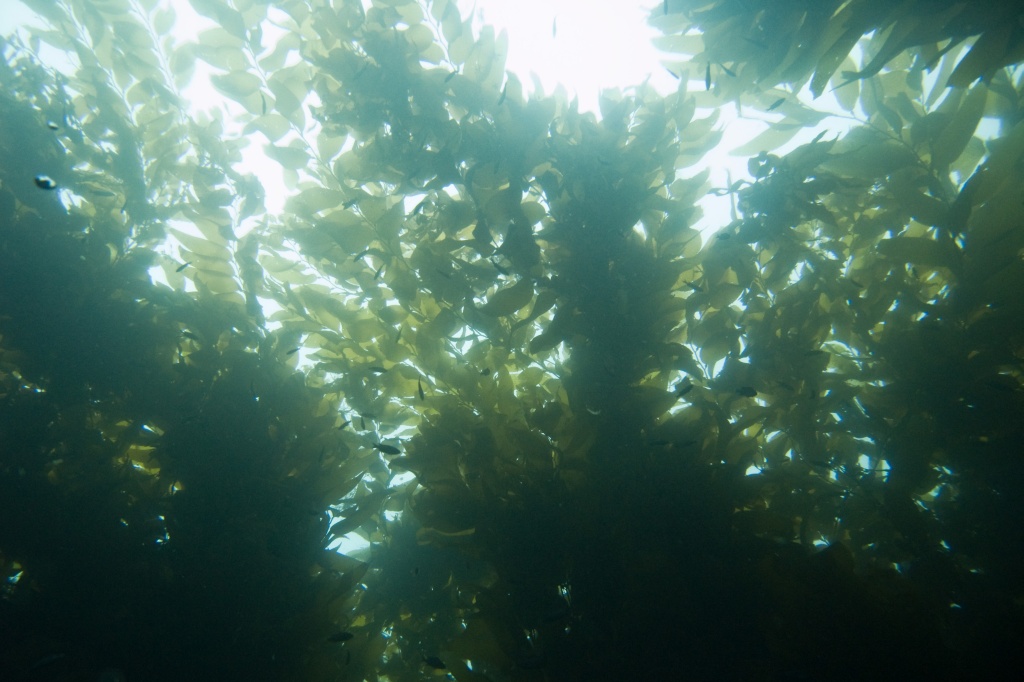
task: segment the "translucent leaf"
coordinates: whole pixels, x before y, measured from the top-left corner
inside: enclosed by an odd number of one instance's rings
[[[286,203],[286,211],[307,215],[321,211],[328,208],[341,206],[345,201],[344,195],[340,192],[321,187],[313,187],[303,191],[298,195],[289,199]]]
[[[196,55],[194,46],[190,44],[186,44],[175,49],[171,54],[168,61],[169,67],[175,78],[175,83],[179,88],[184,86],[193,72],[195,63]]]
[[[464,31],[469,34],[472,29],[465,28],[460,15],[457,4],[452,0],[447,0],[443,3],[432,3],[432,9],[442,4],[445,5],[441,11],[440,19],[443,38],[450,45],[462,35]]]
[[[959,254],[951,241],[941,241],[926,237],[898,237],[898,238],[882,240],[878,245],[878,251],[890,259],[902,263],[910,263],[923,266],[937,266],[955,268],[959,263]]]
[[[197,271],[195,280],[200,283],[213,294],[231,294],[237,292],[239,288],[237,281],[232,277],[217,273],[202,271]]]
[[[291,51],[298,49],[301,41],[297,33],[286,33],[277,42],[272,53],[260,59],[259,62],[260,67],[266,72],[275,72],[283,67]]]
[[[942,131],[932,145],[932,166],[938,169],[945,168],[960,156],[973,136],[984,113],[987,98],[988,88],[984,83],[977,83],[967,94],[949,123]]]
[[[213,86],[220,92],[237,101],[241,101],[259,90],[261,83],[260,79],[256,75],[243,71],[237,71],[224,75],[212,75],[210,79]]]
[[[998,141],[988,159],[983,166],[968,182],[963,192],[969,192],[973,204],[977,205],[992,197],[1011,176],[1011,170],[1024,154],[1024,121],[1019,121],[1009,133]]]
[[[924,194],[904,178],[894,178],[889,187],[892,193],[913,219],[925,225],[932,226],[942,226],[946,223],[948,212],[946,204],[937,198]]]
[[[75,42],[65,33],[60,31],[38,30],[32,32],[32,37],[61,50],[70,52],[75,49]]]
[[[244,41],[246,37],[246,27],[241,15],[238,11],[230,7],[222,0],[190,0],[190,3],[197,13],[212,19],[228,33]]]
[[[21,0],[21,2],[34,12],[45,18],[55,26],[70,24],[70,20],[65,10],[64,6],[51,0]]]
[[[869,143],[847,152],[834,155],[823,163],[823,167],[841,174],[868,179],[880,177],[918,162],[918,156],[905,145],[894,142],[887,141]]]
[[[213,28],[202,32],[198,37],[199,44],[204,46],[216,48],[231,47],[229,48],[240,49],[244,45],[244,41],[221,28]]]
[[[174,26],[176,15],[172,7],[158,9],[154,16],[153,23],[153,28],[156,33],[161,36],[168,34]]]
[[[203,257],[219,260],[227,261],[230,257],[230,251],[224,245],[171,228],[170,231],[178,241],[192,252]]]
[[[281,164],[285,169],[296,170],[307,166],[309,162],[309,155],[305,150],[293,147],[281,147],[273,145],[265,145],[264,148],[266,155]]]
[[[262,132],[271,142],[275,142],[285,135],[291,128],[291,124],[281,115],[274,113],[269,113],[255,119],[246,125],[244,131],[246,135],[256,130]]]
[[[418,52],[422,52],[435,43],[435,39],[434,34],[428,27],[421,24],[417,24],[412,26],[403,33],[407,41],[416,48]]]
[[[1009,40],[1014,28],[1014,22],[1008,21],[1002,21],[991,29],[984,32],[960,61],[949,78],[948,86],[966,88],[978,78],[1005,65]]]
[[[507,287],[496,292],[489,297],[487,303],[479,309],[482,313],[493,316],[503,316],[512,314],[527,305],[533,297],[533,289],[532,282],[528,279],[524,278],[514,285]]]
[[[459,66],[465,62],[473,47],[473,41],[469,34],[463,34],[450,43],[448,50],[450,60],[455,66]]]
[[[863,34],[863,29],[859,25],[850,27],[825,53],[817,63],[815,72],[810,85],[811,91],[815,98],[821,95],[825,87],[838,67],[850,53]]]
[[[729,153],[736,156],[752,156],[764,151],[771,151],[787,143],[805,127],[795,123],[780,123],[772,125],[744,144],[732,149]]]
[[[296,109],[300,108],[301,104],[297,97],[293,94],[289,87],[283,82],[279,74],[275,74],[268,82],[268,86],[275,98],[274,108],[286,117],[290,116]]]

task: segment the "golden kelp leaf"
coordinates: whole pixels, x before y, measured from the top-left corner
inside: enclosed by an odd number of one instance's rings
[[[239,101],[256,92],[261,84],[260,79],[253,74],[243,71],[235,71],[225,75],[212,75],[210,79],[215,89],[233,99]]]
[[[897,173],[890,178],[889,189],[892,194],[907,211],[914,220],[929,226],[945,227],[948,220],[948,208],[946,204],[936,197],[924,194],[918,189],[913,180],[904,173]]]
[[[642,406],[643,413],[655,416],[659,416],[667,411],[678,402],[678,396],[676,391],[666,391],[653,386],[639,386],[630,390],[632,394],[631,398],[635,405]]]
[[[345,510],[343,519],[332,525],[329,532],[332,537],[342,536],[364,525],[379,513],[381,505],[385,496],[381,493],[373,493],[360,499],[356,506]]]
[[[412,26],[404,32],[405,40],[415,47],[418,52],[422,53],[434,44],[434,34],[428,27],[421,24],[417,24]]]
[[[720,283],[711,288],[709,303],[713,308],[720,309],[732,304],[744,291],[744,287],[737,284],[725,283]]]
[[[541,221],[547,214],[547,212],[543,205],[537,202],[530,201],[526,201],[521,204],[521,209],[525,218],[530,225],[533,225]]]
[[[533,296],[533,288],[532,283],[529,279],[523,278],[516,284],[498,291],[491,295],[486,304],[479,309],[482,313],[493,316],[500,316],[509,315],[517,311],[529,303]]]
[[[195,280],[210,292],[216,294],[233,294],[239,290],[239,285],[233,277],[206,271],[198,271]]]
[[[203,257],[223,261],[230,261],[231,253],[223,240],[213,240],[207,239],[186,233],[176,228],[170,228],[169,232],[184,246],[193,253]]]
[[[984,83],[977,83],[967,94],[949,123],[942,131],[932,145],[932,166],[937,169],[945,168],[960,156],[973,136],[984,113],[987,98],[988,88]]]
[[[778,123],[772,125],[747,142],[729,151],[730,155],[739,156],[751,156],[764,151],[776,149],[786,144],[805,128],[801,123]]]
[[[542,292],[538,295],[537,300],[530,314],[530,319],[535,319],[552,308],[557,300],[557,295],[554,291],[549,289]]]
[[[263,133],[271,142],[275,142],[286,134],[291,128],[291,124],[281,115],[274,113],[269,113],[256,118],[245,126],[243,132],[247,135],[256,130]]]
[[[305,167],[309,162],[309,155],[305,150],[294,147],[283,147],[269,144],[264,146],[267,156],[275,160],[287,169],[294,170]]]
[[[912,150],[900,143],[885,141],[866,144],[845,153],[836,154],[822,164],[824,168],[844,175],[868,179],[884,176],[894,171],[916,163],[919,159]]]
[[[970,200],[973,205],[980,205],[993,196],[1011,175],[1010,171],[1024,153],[1024,121],[1019,121],[1011,131],[997,142],[992,152],[982,168],[977,171],[968,182],[962,192],[970,192]]]
[[[245,23],[240,13],[222,0],[191,0],[191,6],[198,13],[213,20],[229,34],[241,40],[246,39]]]
[[[902,263],[909,263],[926,266],[937,266],[955,269],[959,265],[960,259],[959,254],[951,241],[941,241],[925,237],[900,237],[891,239],[882,240],[877,247],[879,251],[889,259]]]
[[[978,78],[999,68],[1006,65],[1006,58],[1009,46],[1009,40],[1014,28],[1015,21],[1002,21],[998,25],[982,34],[958,64],[949,78],[947,85],[951,87],[960,87],[965,88]]]
[[[288,67],[277,72],[268,81],[268,86],[275,97],[274,108],[291,121],[295,112],[301,109],[301,100],[295,92],[295,84],[304,82],[308,75],[300,69],[304,66],[300,63],[294,67]],[[295,71],[295,67],[299,67],[299,71]]]
[[[822,56],[816,66],[814,75],[811,80],[810,86],[812,93],[815,98],[821,95],[834,72],[848,55],[856,44],[861,38],[864,32],[860,25],[853,25],[844,34],[840,36]]]
[[[311,187],[288,199],[285,206],[285,210],[290,213],[295,213],[305,216],[333,207],[339,207],[345,202],[345,197],[341,192],[321,187]]]
[[[861,92],[859,79],[833,77],[831,82],[833,86],[832,92],[840,106],[848,112],[853,113],[856,108]],[[848,54],[842,65],[841,73],[856,72],[856,63]]]
[[[426,527],[422,527],[416,533],[416,537],[418,545],[423,545],[432,544],[440,546],[447,546],[455,544],[463,544],[472,541],[476,528],[472,527],[466,529],[453,532],[444,532],[436,528]]]

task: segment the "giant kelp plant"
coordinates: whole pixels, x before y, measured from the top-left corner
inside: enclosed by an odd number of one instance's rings
[[[681,87],[665,97],[644,86],[602,94],[599,116],[556,95],[528,95],[504,69],[504,37],[473,26],[450,0],[190,0],[214,25],[185,45],[172,38],[175,13],[154,0],[29,1],[50,25],[4,41],[0,96],[0,506],[0,669],[5,679],[535,680],[1001,678],[1019,667],[1024,618],[1017,444],[1023,435],[1020,187],[1024,184],[1020,15],[949,2],[874,3],[666,2],[651,10]],[[718,191],[735,197],[736,218],[705,243],[693,227],[708,175],[701,157],[721,142],[715,107],[736,103],[773,123],[750,147],[750,177]],[[238,171],[243,146],[264,138],[292,193],[283,215],[267,214],[259,181]],[[806,84],[815,96],[829,89],[859,127],[781,153],[777,148],[825,115],[797,93]],[[193,115],[181,99],[199,59],[211,68],[224,108]],[[41,45],[68,53],[71,67],[46,66]],[[997,123],[996,135],[977,136],[983,118]]]

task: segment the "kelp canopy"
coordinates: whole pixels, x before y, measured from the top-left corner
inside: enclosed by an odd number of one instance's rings
[[[1024,625],[1021,442],[1024,437],[1024,228],[1023,13],[989,5],[919,0],[902,3],[673,0],[651,10],[682,86],[666,97],[645,86],[603,94],[599,116],[556,96],[528,96],[504,68],[504,39],[462,17],[452,1],[190,0],[218,24],[184,45],[169,37],[176,15],[153,0],[32,0],[50,28],[4,41],[0,83],[0,351],[0,672],[5,680],[164,679],[358,680],[893,679],[998,679],[1020,669]],[[737,104],[774,122],[751,155],[750,177],[731,186],[740,214],[705,244],[692,226],[708,186],[704,155],[721,143],[714,108]],[[824,115],[794,93],[806,84],[814,96],[830,90],[858,125],[841,138],[821,137],[784,155],[777,148]],[[291,197],[282,215],[267,214],[259,181],[237,170],[244,145],[261,142],[284,170]],[[234,119],[191,114],[181,96],[199,59],[214,68],[213,87],[236,104]],[[68,53],[73,67],[58,72],[38,59],[41,43]]]

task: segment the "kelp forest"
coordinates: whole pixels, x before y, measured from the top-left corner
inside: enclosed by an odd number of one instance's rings
[[[673,0],[650,7],[650,20],[679,88],[666,96],[646,84],[602,93],[598,112],[527,86],[505,71],[506,37],[441,0],[189,0],[210,23],[191,41],[175,38],[176,11],[157,0],[25,0],[41,23],[3,38],[0,77],[0,678],[13,681],[226,680],[522,682],[580,680],[1016,680],[1024,658],[1024,423],[1024,12],[1016,4],[923,0]],[[706,157],[725,145],[718,116],[726,109],[762,117],[771,126],[751,143],[747,176],[715,187]],[[247,145],[260,146],[284,174],[285,210],[268,212],[263,184],[240,164]],[[732,201],[734,217],[704,234],[694,227],[709,191]],[[829,97],[854,126],[786,147],[796,135],[822,122]],[[221,103],[199,114],[182,93],[204,68]]]

